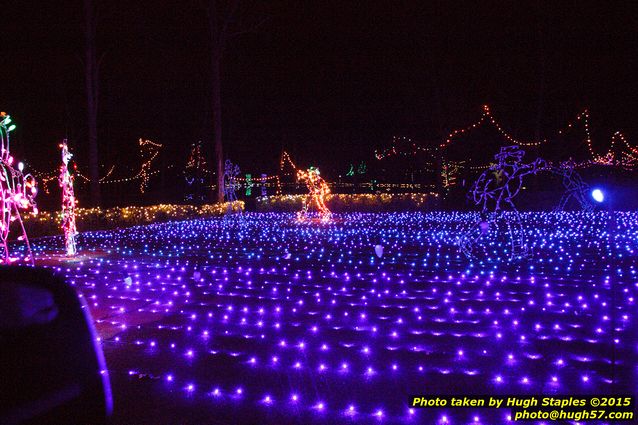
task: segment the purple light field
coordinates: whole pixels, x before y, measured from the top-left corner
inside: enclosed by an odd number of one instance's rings
[[[36,262],[52,267],[69,279],[89,304],[104,349],[114,394],[116,424],[218,424],[241,423],[268,424],[360,423],[415,424],[509,424],[509,409],[411,409],[410,395],[589,394],[634,394],[637,380],[636,265],[638,213],[521,213],[523,230],[532,256],[526,260],[506,261],[507,241],[498,237],[488,244],[486,257],[469,260],[457,248],[459,235],[476,219],[472,214],[438,213],[334,214],[331,223],[312,222],[298,223],[294,214],[246,214],[240,217],[162,223],[113,231],[85,232],[78,239],[79,258],[71,260],[50,257],[64,250],[62,237],[33,239]],[[382,257],[375,254],[376,245],[383,247]]]

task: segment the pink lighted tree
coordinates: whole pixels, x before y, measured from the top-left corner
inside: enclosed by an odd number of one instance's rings
[[[64,232],[66,256],[75,256],[77,252],[76,242],[77,230],[76,225],[75,212],[77,201],[74,195],[74,178],[69,169],[69,162],[73,155],[69,152],[66,138],[60,145],[62,157],[62,164],[60,168],[59,183],[62,190],[62,228]]]
[[[10,138],[9,133],[15,128],[9,115],[1,111],[0,116],[0,138],[1,142],[0,159],[0,202],[2,209],[2,215],[0,221],[0,242],[4,248],[3,263],[9,263],[13,260],[9,256],[8,240],[11,224],[15,221],[19,222],[22,233],[17,239],[25,241],[31,263],[35,262],[20,213],[20,210],[30,211],[37,215],[37,207],[34,199],[37,194],[37,186],[35,178],[29,174],[23,174],[24,164],[20,161],[14,169],[14,159],[10,152]]]

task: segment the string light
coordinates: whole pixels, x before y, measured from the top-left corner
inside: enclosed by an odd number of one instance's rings
[[[480,118],[475,122],[464,128],[455,130],[451,132],[445,142],[440,145],[441,148],[445,148],[457,137],[481,125],[485,122],[488,122],[494,126],[497,130],[508,142],[522,146],[535,147],[547,142],[547,138],[539,141],[525,141],[519,140],[510,135],[493,116],[488,105],[483,105],[483,112]]]
[[[206,162],[202,152],[202,143],[203,142],[199,141],[192,145],[191,149],[186,166],[186,169],[192,169],[203,172],[206,172]]]
[[[150,206],[141,206],[117,207],[105,209],[97,207],[93,208],[75,208],[75,217],[76,223],[80,223],[84,229],[89,230],[109,229],[117,227],[125,227],[160,222],[168,219],[173,220],[184,220],[196,218],[219,216],[223,215],[229,207],[226,202],[218,204],[192,205],[180,205],[162,204]],[[36,216],[27,216],[24,220],[35,233],[42,235],[55,234],[62,224],[61,215],[54,213],[43,211]],[[244,210],[244,201],[236,201],[231,208],[235,210]]]
[[[581,112],[581,113],[577,115],[574,121],[568,123],[566,127],[558,131],[558,135],[563,135],[574,126],[578,122],[583,121],[586,138],[586,142],[588,147],[589,152],[592,158],[596,158],[593,148],[589,125],[589,114],[587,108]]]
[[[442,183],[444,188],[448,189],[457,185],[457,176],[460,170],[466,162],[464,161],[457,162],[455,161],[443,161],[442,166],[441,174],[442,178]]]
[[[289,164],[295,172],[298,169],[290,157],[290,155],[285,151],[283,151],[280,160],[280,174],[285,176],[284,172],[284,168],[286,164]],[[288,175],[292,175],[295,173],[291,173]]]
[[[374,150],[375,159],[380,160],[394,156],[416,156],[418,153],[423,152],[429,154],[434,153],[432,148],[419,146],[410,138],[403,136],[393,136],[392,147],[382,150]]]
[[[61,222],[65,240],[65,248],[67,256],[75,256],[77,252],[76,241],[77,232],[76,221],[76,212],[77,201],[74,195],[74,178],[69,171],[68,164],[73,155],[68,150],[67,140],[65,139],[60,145],[62,157],[62,164],[60,167],[59,184],[62,189],[62,213]]]
[[[637,164],[638,158],[634,155],[638,153],[638,148],[630,146],[622,132],[616,131],[612,137],[610,147],[608,151],[605,155],[600,155],[594,158],[594,163],[602,165],[619,165],[626,169],[634,168]],[[629,152],[625,151],[621,152],[618,158],[616,154],[616,143],[622,143],[625,148],[629,149]]]
[[[91,182],[91,179],[88,177],[84,175],[79,171],[77,171],[76,174],[86,182]],[[98,182],[101,183],[105,183],[103,182]]]
[[[279,173],[276,177],[276,195],[282,195],[281,178],[284,177],[289,177],[294,178],[297,168],[287,152],[283,151],[280,157],[279,169]],[[291,173],[285,173],[284,171],[286,164],[289,164],[292,169]]]
[[[365,162],[363,161],[362,160],[358,166],[357,171],[357,172],[359,175],[363,175],[367,173],[367,166]]]
[[[591,159],[579,162],[575,164],[575,168],[585,168],[596,165],[615,166],[620,166],[626,169],[634,169],[638,164],[638,147],[631,146],[621,132],[617,131],[612,136],[609,149],[606,153],[602,155],[596,153],[592,140],[589,119],[589,109],[585,109],[563,128],[558,131],[556,135],[564,135],[578,124],[582,122],[585,135],[585,140]],[[471,130],[480,126],[487,121],[504,137],[507,142],[526,147],[537,147],[548,142],[548,138],[537,141],[522,141],[511,136],[495,118],[492,114],[488,105],[484,105],[481,117],[475,122],[466,127],[454,130],[450,133],[445,141],[439,147],[443,149],[449,146],[455,139]],[[620,153],[620,157],[616,158],[616,151],[615,147],[617,143],[622,143],[624,151]],[[471,170],[478,170],[488,168],[490,165],[482,165],[470,167]]]
[[[49,183],[58,179],[58,176],[54,174],[47,174],[39,172],[34,172],[34,174],[37,179],[41,184],[42,189],[46,195],[50,193],[49,188]]]
[[[138,180],[142,179],[142,180],[146,179],[147,182],[150,177],[157,175],[163,171],[171,169],[175,167],[175,165],[171,164],[162,169],[152,171],[148,171],[148,169],[144,169],[144,163],[143,163],[140,171],[133,176],[107,180],[108,177],[113,173],[115,166],[111,166],[107,174],[98,180],[99,184],[112,184],[132,182]],[[76,169],[75,174],[87,183],[92,180]],[[47,176],[45,173],[41,173],[42,176]],[[45,177],[50,180],[54,177]],[[142,185],[146,188],[147,184]],[[160,152],[158,150],[157,154]]]
[[[433,199],[439,197],[437,193],[432,192],[430,193],[407,193],[393,194],[389,193],[369,194],[338,194],[330,193],[325,196],[325,202],[330,204],[336,209],[348,211],[394,211],[398,210],[405,211],[421,210],[431,207],[431,203]],[[291,211],[295,209],[297,205],[304,202],[307,195],[278,195],[278,196],[257,197],[257,211],[262,212],[272,212]]]
[[[589,111],[585,109],[557,133],[562,136],[582,122],[587,148],[591,159],[574,163],[574,168],[579,169],[594,166],[617,166],[629,170],[638,166],[638,147],[632,146],[621,132],[615,132],[612,137],[609,149],[603,154],[596,153],[592,140],[589,121]],[[162,170],[150,171],[153,160],[158,156],[162,144],[140,139],[139,143],[143,161],[139,172],[132,176],[109,180],[107,179],[114,173],[115,165],[111,166],[105,176],[99,179],[99,184],[113,184],[130,182],[140,179],[140,191],[144,194],[150,177],[159,174]],[[452,131],[444,142],[439,145],[441,149],[446,148],[458,137],[488,121],[507,141],[523,147],[537,147],[548,142],[548,139],[533,141],[519,140],[510,135],[493,115],[488,105],[483,105],[481,117],[469,126]],[[419,146],[411,138],[395,136],[391,148],[374,151],[375,157],[379,160],[394,156],[414,156],[422,152],[427,154],[431,157],[437,153],[436,148]],[[492,164],[474,165],[465,161],[443,161],[440,171],[443,179],[443,187],[448,188],[457,185],[457,176],[462,168],[472,171],[482,171],[489,168]],[[251,178],[252,182],[264,183],[274,181],[276,185],[276,195],[282,195],[281,177],[295,177],[297,168],[287,151],[283,151],[280,157],[278,174],[259,178]],[[193,184],[195,178],[188,173],[189,170],[198,170],[199,175],[209,173],[205,166],[206,162],[201,152],[201,142],[193,145],[186,166],[185,177],[188,184]],[[49,183],[58,176],[54,173],[36,173],[45,193],[49,193]],[[355,172],[359,174],[366,174],[367,168],[363,161]],[[87,183],[91,179],[76,170],[77,176]],[[352,165],[346,175],[354,176],[356,167]],[[426,163],[426,171],[433,171],[433,162]],[[245,178],[236,177],[237,181],[246,182]],[[617,152],[617,146],[621,146],[622,151]],[[172,164],[164,169],[174,168]]]
[[[143,194],[148,186],[149,179],[151,175],[150,170],[153,161],[159,153],[159,151],[163,146],[162,144],[156,143],[149,140],[139,139],[139,144],[141,155],[143,162],[140,171],[136,177],[141,177],[140,192]]]
[[[271,181],[276,180],[278,176],[275,175],[271,176],[263,175],[260,177],[255,177],[251,176],[250,181],[263,183]],[[237,177],[236,180],[246,182],[250,179],[247,178]]]
[[[352,164],[350,164],[349,169],[346,174],[347,177],[351,177],[354,176],[354,165]]]
[[[574,122],[570,122],[565,128],[560,130],[557,134],[562,135],[574,127],[577,122],[583,122],[583,126],[585,133],[585,138],[588,149],[591,156],[591,161],[586,161],[580,164],[581,169],[583,166],[600,165],[618,165],[628,169],[636,166],[636,158],[631,154],[638,152],[637,148],[630,145],[627,141],[625,137],[620,131],[616,131],[612,136],[609,149],[607,153],[603,155],[597,154],[594,149],[590,130],[589,119],[589,111],[586,109],[577,116]],[[615,144],[619,138],[622,143],[629,151],[621,152],[621,158],[616,158]],[[621,164],[615,164],[618,160]],[[576,164],[577,168],[580,165]]]
[[[105,182],[108,178],[113,172],[115,168],[115,165],[113,165],[105,175],[97,181],[100,183],[101,183]]]

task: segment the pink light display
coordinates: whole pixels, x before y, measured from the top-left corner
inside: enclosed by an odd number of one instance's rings
[[[3,263],[9,263],[13,260],[9,257],[8,240],[11,223],[18,220],[23,234],[16,239],[26,241],[29,258],[33,265],[34,259],[28,239],[20,214],[20,209],[37,214],[37,207],[34,199],[37,194],[37,184],[35,178],[29,174],[23,174],[24,165],[21,161],[14,169],[14,159],[10,152],[10,132],[15,129],[15,125],[9,125],[12,121],[9,115],[0,111],[0,139],[1,143],[0,158],[0,203],[2,207],[2,216],[0,222],[0,239],[4,249]]]
[[[62,190],[62,228],[64,232],[66,256],[75,256],[77,252],[76,242],[77,230],[75,216],[76,218],[76,210],[77,201],[74,195],[74,187],[73,189],[74,178],[70,173],[68,165],[73,155],[69,152],[66,139],[60,145],[62,157],[62,165],[60,166],[59,183]]]

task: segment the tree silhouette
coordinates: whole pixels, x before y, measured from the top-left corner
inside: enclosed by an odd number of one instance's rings
[[[96,5],[94,0],[84,0],[85,28],[85,79],[87,103],[88,142],[89,146],[89,170],[91,202],[93,206],[99,206],[101,202],[99,179],[97,126],[98,100],[98,62],[96,56],[96,32],[97,20]]]
[[[221,88],[223,55],[229,41],[242,34],[255,30],[268,19],[264,16],[259,16],[251,12],[248,2],[240,0],[209,0],[206,8],[208,16],[211,41],[211,95],[213,126],[213,140],[215,156],[215,170],[210,170],[216,173],[216,197],[214,192],[210,193],[212,199],[222,203],[224,199],[223,183],[224,167],[222,129],[222,99]]]

